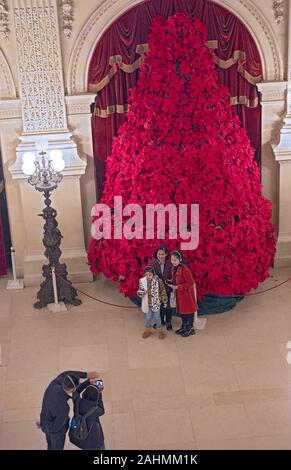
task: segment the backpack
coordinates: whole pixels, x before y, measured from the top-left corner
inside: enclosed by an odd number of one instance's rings
[[[90,428],[88,428],[87,422],[87,418],[92,414],[95,412],[98,407],[96,406],[95,406],[91,409],[84,415],[80,415],[79,410],[79,403],[80,399],[77,399],[75,403],[75,408],[74,415],[70,424],[69,435],[69,439],[72,440],[72,439],[83,440],[87,439],[88,436],[92,428],[93,422]]]

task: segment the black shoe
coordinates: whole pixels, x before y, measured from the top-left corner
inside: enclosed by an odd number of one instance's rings
[[[167,323],[166,325],[166,329],[169,331],[173,329],[172,325],[170,324],[172,323]]]
[[[183,333],[184,331],[183,327],[175,331],[176,334],[179,335]]]
[[[181,336],[183,337],[187,337],[195,334],[195,331],[193,327],[192,329],[183,331],[182,333],[181,331]]]

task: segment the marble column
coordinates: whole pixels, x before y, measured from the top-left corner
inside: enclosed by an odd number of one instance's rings
[[[272,202],[273,208],[273,216],[272,221],[278,228],[279,214],[279,168],[275,158],[272,143],[278,142],[280,135],[280,129],[282,125],[282,117],[285,111],[286,105],[286,94],[287,82],[266,82],[256,84],[261,95],[262,119],[262,152],[261,156],[262,166],[262,176],[263,194]]]
[[[278,232],[278,240],[276,262],[277,267],[291,266],[291,186],[291,31],[289,27],[288,32],[288,52],[287,75],[287,86],[286,109],[285,116],[283,120],[283,125],[280,131],[280,137],[279,144],[273,148],[276,160],[279,164],[279,209]],[[289,1],[289,20],[291,19],[291,1]]]
[[[67,263],[70,279],[74,282],[84,282],[92,280],[92,276],[88,268],[85,247],[80,185],[80,179],[86,169],[86,160],[79,158],[77,146],[68,128],[65,99],[57,4],[57,0],[13,0],[13,11],[16,35],[19,80],[23,131],[19,137],[20,142],[16,149],[16,160],[9,169],[13,179],[19,181],[20,195],[23,213],[23,231],[22,235],[25,239],[25,251],[23,255],[23,270],[25,285],[37,285],[41,278],[41,267],[44,260],[42,240],[43,235],[42,230],[43,220],[38,216],[43,206],[42,195],[29,186],[26,177],[21,170],[23,154],[28,151],[37,152],[36,145],[40,136],[45,136],[48,142],[48,151],[58,148],[62,150],[66,164],[64,179],[52,196],[53,207],[57,209],[59,227],[64,237],[61,246],[63,254],[61,260]]]

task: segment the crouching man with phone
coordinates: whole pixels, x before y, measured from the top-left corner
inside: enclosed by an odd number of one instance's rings
[[[104,436],[101,424],[99,419],[105,412],[102,397],[102,392],[104,387],[102,379],[90,379],[90,385],[88,385],[82,393],[77,389],[73,396],[74,406],[74,415],[70,423],[69,436],[70,441],[78,448],[84,450],[105,450]]]
[[[40,415],[40,422],[36,423],[37,427],[45,433],[47,442],[47,450],[63,450],[67,432],[69,425],[69,409],[68,400],[78,394],[93,382],[96,382],[99,376],[98,372],[64,371],[50,383],[46,390],[43,398],[41,414]],[[80,379],[85,379],[89,379],[80,384]]]

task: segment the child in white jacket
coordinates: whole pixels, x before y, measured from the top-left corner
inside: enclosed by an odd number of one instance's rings
[[[154,319],[156,323],[159,334],[158,336],[161,340],[165,338],[165,334],[162,328],[161,322],[160,311],[160,307],[162,302],[166,307],[168,300],[164,284],[160,278],[156,275],[153,267],[147,266],[144,270],[145,276],[139,280],[139,287],[137,293],[138,296],[142,298],[142,310],[146,315],[146,319],[145,330],[142,336],[143,338],[147,338],[151,335],[151,331],[152,321]]]

